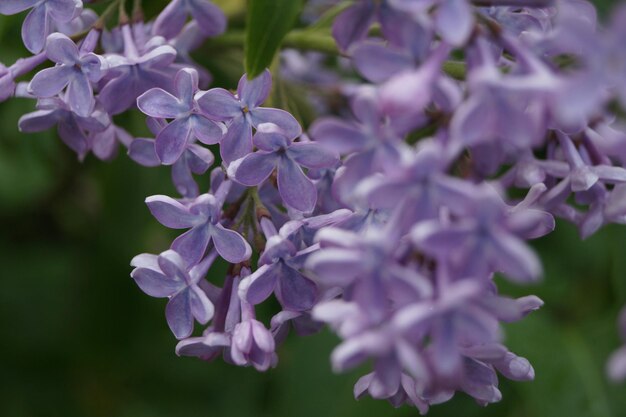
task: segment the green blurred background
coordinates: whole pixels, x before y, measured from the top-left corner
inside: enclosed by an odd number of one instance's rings
[[[279,367],[263,374],[250,370],[174,356],[175,342],[164,321],[164,301],[144,296],[129,277],[129,260],[139,252],[158,252],[166,248],[173,235],[153,221],[142,200],[152,194],[174,194],[167,169],[147,169],[135,165],[122,155],[108,164],[90,157],[81,165],[52,132],[30,135],[17,133],[17,118],[32,108],[32,101],[14,100],[0,104],[0,406],[0,417],[191,417],[196,416],[237,417],[324,417],[413,416],[417,411],[407,407],[395,410],[387,402],[352,399],[352,385],[364,370],[344,375],[332,375],[328,357],[338,340],[328,332],[305,338],[291,338],[279,349]],[[502,379],[503,402],[482,409],[461,393],[448,404],[433,407],[430,416],[587,417],[626,416],[626,385],[610,385],[603,376],[605,359],[618,344],[614,320],[621,305],[626,303],[626,227],[609,227],[582,243],[571,226],[560,223],[557,232],[535,244],[545,265],[545,281],[539,285],[521,288],[502,283],[503,292],[515,295],[536,294],[545,300],[547,306],[522,322],[505,327],[509,348],[533,362],[537,376],[533,383],[510,383]],[[20,18],[0,16],[0,61],[8,63],[25,54],[19,38]],[[199,56],[221,78],[230,71],[237,78],[236,56]],[[130,114],[121,123],[135,133],[145,132],[140,114]],[[609,2],[603,2],[600,10],[607,10]],[[149,1],[151,8],[163,2]],[[218,283],[221,274],[211,276]]]

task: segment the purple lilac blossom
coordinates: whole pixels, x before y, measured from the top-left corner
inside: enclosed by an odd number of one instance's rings
[[[285,204],[291,207],[304,212],[310,212],[315,208],[317,197],[317,192],[313,183],[304,173],[301,167],[316,169],[333,167],[338,161],[338,157],[315,142],[292,142],[296,138],[286,136],[279,127],[271,123],[264,123],[258,126],[258,130],[253,139],[254,146],[260,150],[232,163],[229,168],[232,177],[238,182],[247,186],[256,186],[265,181],[276,169],[278,190]]]
[[[162,119],[174,119],[157,134],[155,142],[156,153],[162,163],[168,165],[174,164],[183,154],[190,141],[194,138],[208,145],[219,143],[223,133],[220,126],[207,118],[199,112],[197,103],[198,91],[198,72],[192,69],[181,69],[176,75],[174,82],[177,96],[175,96],[160,88],[154,88],[147,91],[137,98],[137,105],[142,112],[151,117]]]
[[[58,94],[66,87],[69,107],[71,111],[82,117],[87,117],[93,112],[95,105],[92,83],[96,83],[103,77],[104,62],[103,58],[89,51],[77,47],[71,39],[61,33],[54,33],[47,38],[45,51],[48,59],[56,63],[57,66],[38,72],[30,83],[29,90],[35,97],[52,97]]]
[[[39,53],[44,47],[47,37],[52,31],[54,23],[68,23],[81,14],[83,5],[81,0],[5,0],[0,5],[0,14],[10,15],[18,13],[28,9],[32,9],[25,18],[22,28],[22,38],[27,49],[33,53]]]
[[[197,99],[198,105],[201,111],[213,120],[227,122],[227,132],[222,139],[220,149],[222,158],[225,162],[229,163],[246,155],[253,150],[252,137],[252,127],[256,128],[263,123],[273,123],[283,130],[286,136],[294,138],[301,134],[301,127],[295,118],[284,110],[260,107],[270,94],[272,83],[270,72],[266,71],[253,80],[249,80],[245,74],[239,81],[236,96],[223,88],[215,88],[199,95]]]

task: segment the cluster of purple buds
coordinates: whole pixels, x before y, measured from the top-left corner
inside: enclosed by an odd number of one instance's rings
[[[278,364],[277,348],[292,329],[303,336],[328,326],[342,339],[331,355],[332,368],[339,373],[367,362],[373,369],[356,382],[353,395],[385,399],[395,406],[409,404],[425,414],[430,406],[448,400],[461,390],[483,405],[499,401],[498,376],[519,381],[534,379],[533,366],[503,345],[502,324],[520,320],[544,304],[534,295],[513,299],[499,293],[494,275],[522,284],[537,281],[543,276],[541,262],[527,242],[554,231],[556,217],[575,223],[584,239],[609,223],[626,223],[626,7],[617,8],[605,28],[599,29],[595,9],[584,0],[356,0],[347,6],[331,0],[307,9],[306,21],[315,21],[321,10],[338,8],[333,24],[319,33],[336,42],[336,54],[348,57],[350,65],[331,77],[317,56],[288,50],[277,66],[252,79],[242,76],[236,91],[210,86],[211,74],[190,58],[190,52],[226,30],[226,16],[208,0],[172,0],[153,22],[121,12],[117,28],[106,29],[107,11],[98,17],[78,0],[0,0],[1,15],[30,10],[21,31],[25,46],[35,55],[0,68],[0,101],[13,96],[36,100],[36,109],[18,121],[23,132],[39,132],[56,126],[61,139],[83,159],[91,152],[101,159],[111,159],[122,146],[133,160],[144,166],[169,165],[179,198],[157,195],[145,199],[151,213],[165,227],[185,231],[160,255],[142,254],[132,259],[132,278],[147,295],[168,299],[164,316],[178,343],[175,353],[208,361],[222,356],[227,362],[264,371]],[[317,96],[315,106],[323,115],[304,128],[288,110],[263,106],[274,94],[272,78],[307,79],[311,89],[329,86],[351,105],[337,109],[332,96]],[[114,116],[136,108],[145,114],[153,138],[136,137],[115,124]],[[615,380],[626,379],[626,346],[609,360],[608,373]],[[273,297],[281,307],[267,324],[256,317],[256,306]],[[227,276],[207,278],[216,262],[230,263]],[[210,175],[210,190],[201,190],[193,175]],[[38,71],[29,82],[17,80],[47,62],[52,66]],[[619,324],[626,339],[625,314]]]

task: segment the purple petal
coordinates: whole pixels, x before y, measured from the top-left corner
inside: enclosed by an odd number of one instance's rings
[[[190,288],[190,297],[191,311],[194,318],[201,324],[206,324],[213,317],[214,313],[214,306],[205,293],[198,287],[195,286]]]
[[[436,15],[436,26],[443,39],[452,45],[459,46],[466,42],[473,28],[474,20],[472,8],[466,0],[443,0],[438,7]]]
[[[191,120],[193,132],[196,138],[201,142],[208,145],[218,144],[224,135],[221,127],[214,122],[200,115],[195,114],[191,116]]]
[[[95,101],[91,84],[84,74],[81,73],[74,76],[67,89],[68,101],[70,108],[73,112],[82,117],[87,117],[93,113]]]
[[[334,21],[332,29],[333,36],[342,50],[347,50],[351,44],[365,37],[374,20],[375,14],[375,5],[370,1],[360,1],[350,7],[341,13]]]
[[[238,233],[232,230],[224,228],[221,224],[216,224],[211,233],[215,247],[220,256],[231,263],[239,263],[250,258],[251,254],[251,247],[243,237]]]
[[[237,116],[242,115],[242,104],[237,100],[233,94],[226,90],[221,88],[214,88],[204,93],[198,94],[196,101],[201,110],[205,115],[214,120],[221,121],[229,120]]]
[[[189,0],[189,6],[191,10],[191,14],[198,23],[199,28],[205,36],[213,37],[224,32],[226,28],[226,17],[219,7],[206,0]]]
[[[409,56],[393,49],[386,45],[378,43],[365,43],[358,46],[353,53],[353,62],[359,72],[370,81],[377,83],[381,83],[388,80],[392,76],[400,72],[414,68],[415,64]]]
[[[302,134],[302,128],[298,122],[290,113],[283,110],[270,108],[257,108],[250,110],[250,114],[249,112],[253,127],[258,128],[260,124],[267,123],[272,123],[280,128],[284,134],[286,136],[290,139],[294,139],[298,137]]]
[[[187,19],[188,14],[185,6],[184,5],[184,0],[172,0],[162,11],[156,19],[152,29],[154,34],[162,36],[168,39],[173,38],[180,33]]]
[[[205,252],[211,238],[208,225],[200,225],[194,227],[174,240],[171,247],[182,256],[189,265],[197,263],[201,259]]]
[[[177,72],[174,82],[175,89],[179,99],[184,103],[191,104],[195,93],[198,89],[198,73],[195,69],[191,68],[184,68]]]
[[[195,144],[193,144],[187,147],[187,158],[190,169],[196,174],[203,174],[211,167],[215,160],[213,154],[210,150]]]
[[[75,69],[67,66],[57,66],[42,70],[35,75],[29,85],[29,90],[37,97],[51,97],[56,95],[62,91],[70,81],[71,77],[75,74]]]
[[[266,300],[273,292],[281,273],[280,267],[276,264],[264,265],[260,267],[240,284],[240,293],[247,302],[253,305],[259,304]]]
[[[285,309],[297,311],[305,311],[312,308],[317,298],[317,287],[313,281],[306,277],[296,270],[284,264],[281,267],[281,272],[276,290],[276,294],[281,304]]]
[[[253,147],[252,140],[252,128],[245,117],[237,117],[229,124],[227,132],[222,139],[220,149],[220,153],[223,159],[227,164],[240,158],[250,153]]]
[[[278,174],[278,189],[284,203],[293,208],[303,212],[311,212],[315,206],[317,199],[317,190],[311,180],[305,175],[300,167],[294,161],[284,156],[280,161],[277,168]]]
[[[56,110],[37,110],[37,111],[29,113],[21,117],[18,123],[20,131],[29,133],[36,132],[40,132],[49,129],[57,124],[59,119],[58,118],[59,112]]]
[[[172,297],[169,301],[166,307],[166,316],[167,322],[171,330],[177,339],[182,339],[190,336],[193,331],[193,319],[191,310],[189,288]]]
[[[60,33],[53,33],[47,38],[46,45],[46,56],[52,61],[59,64],[72,65],[76,64],[79,60],[79,50],[75,43],[69,38],[67,36]]]
[[[334,153],[324,148],[319,144],[311,142],[305,143],[295,143],[288,149],[287,154],[300,165],[309,168],[317,169],[333,167],[338,161],[338,156]]]
[[[251,110],[256,108],[262,104],[267,98],[270,92],[272,83],[272,78],[269,70],[265,70],[264,72],[252,80],[248,80],[247,75],[242,76],[239,82],[237,91],[239,99]]]
[[[538,280],[542,273],[541,264],[536,254],[522,241],[514,237],[504,233],[493,234],[493,243],[496,248],[496,252],[494,256],[500,271],[505,273],[510,278],[524,282]]]
[[[67,23],[79,16],[82,10],[82,0],[47,0],[47,9],[53,20],[63,23]]]
[[[191,135],[191,122],[189,118],[175,119],[157,135],[155,143],[156,152],[159,158],[164,165],[170,165],[176,162],[181,156],[185,150]]]
[[[174,294],[185,286],[184,282],[168,277],[157,271],[145,268],[137,268],[132,271],[131,276],[143,292],[150,296],[160,298],[172,296]]]
[[[150,167],[155,167],[161,165],[161,163],[156,153],[154,140],[142,138],[136,138],[130,144],[128,152],[129,157],[134,161],[143,166]]]
[[[260,184],[270,176],[277,164],[278,158],[274,153],[268,153],[260,151],[246,156],[241,160],[237,162],[234,174],[234,179],[241,184],[248,186],[255,186]]]
[[[7,15],[11,15],[19,13],[32,7],[40,1],[38,0],[14,0],[10,1],[4,1],[0,3],[0,14]]]
[[[151,213],[160,223],[169,228],[176,229],[192,228],[198,221],[198,216],[191,213],[188,208],[176,200],[167,196],[161,195],[156,195],[146,198],[145,201]]]
[[[44,47],[46,38],[50,31],[50,19],[47,15],[46,4],[40,4],[32,9],[25,19],[22,28],[22,37],[24,44],[29,51],[35,54],[41,52]]]
[[[310,128],[309,132],[312,138],[319,143],[331,150],[343,155],[349,154],[357,151],[363,148],[367,141],[367,137],[363,133],[356,125],[349,123],[337,118],[329,118],[318,119]]]
[[[177,191],[183,196],[187,198],[193,198],[198,196],[199,192],[199,188],[193,177],[191,170],[188,163],[187,152],[185,152],[172,166],[171,176],[173,184],[175,185]]]
[[[151,117],[165,119],[175,118],[189,110],[185,103],[182,102],[176,97],[162,89],[158,88],[154,88],[147,91],[137,98],[137,106],[143,113]]]

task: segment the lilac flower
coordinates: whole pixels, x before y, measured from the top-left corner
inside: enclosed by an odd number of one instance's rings
[[[110,160],[114,158],[116,154],[120,144],[127,148],[132,142],[134,140],[128,132],[112,123],[103,131],[96,131],[90,132],[90,141],[92,145],[92,150],[95,156],[102,160]]]
[[[244,238],[236,232],[226,228],[220,223],[221,211],[225,196],[226,188],[224,188],[215,196],[208,194],[203,194],[186,205],[166,196],[153,196],[146,199],[146,203],[152,213],[158,221],[167,227],[175,229],[191,229],[174,240],[171,248],[179,253],[186,262],[192,264],[200,260],[211,242],[220,256],[229,262],[234,263],[242,262],[250,258],[251,248]]]
[[[236,325],[233,331],[231,349],[231,356],[234,363],[241,366],[249,364],[253,365],[258,371],[264,371],[275,365],[277,360],[275,352],[275,342],[271,333],[267,330],[263,324],[254,318],[254,312],[253,307],[246,302],[242,300],[242,321]]]
[[[169,299],[166,309],[166,316],[169,327],[178,339],[187,338],[193,331],[194,319],[204,325],[213,317],[214,307],[202,288],[200,283],[216,256],[210,256],[200,264],[190,267],[179,254],[171,249],[159,255],[142,254],[135,257],[131,262],[131,266],[136,267],[130,275],[142,290],[147,294],[154,297],[168,297]]]
[[[241,277],[249,275],[249,268],[242,268],[239,276],[235,276],[228,274],[225,279],[223,288],[219,289],[216,294],[213,294],[212,300],[215,306],[215,314],[210,326],[204,331],[202,337],[191,337],[179,342],[176,348],[177,355],[182,356],[191,356],[199,358],[206,361],[210,361],[216,358],[219,354],[224,354],[225,359],[231,362],[230,355],[230,349],[234,328],[241,320],[241,302],[237,293]]]
[[[302,311],[309,310],[314,304],[318,295],[316,284],[298,270],[301,266],[303,255],[308,254],[309,249],[299,252],[294,244],[289,240],[290,226],[286,225],[281,228],[280,233],[270,232],[268,238],[265,250],[259,260],[259,268],[248,277],[242,281],[240,288],[240,297],[253,305],[261,303],[274,293],[284,309],[294,311]]]
[[[31,81],[29,88],[32,94],[38,97],[51,97],[57,95],[67,86],[67,98],[70,109],[81,117],[87,117],[93,112],[95,105],[92,84],[97,82],[102,78],[104,61],[100,56],[78,48],[71,39],[61,33],[54,33],[48,37],[45,50],[47,57],[59,65],[40,71]]]
[[[38,132],[46,130],[56,125],[60,138],[74,151],[78,154],[79,159],[83,159],[91,149],[91,145],[90,133],[101,132],[105,130],[110,124],[110,119],[108,115],[101,110],[96,108],[94,112],[87,117],[81,117],[71,111],[66,103],[61,98],[39,99],[36,111],[22,116],[19,121],[19,127],[22,132]]]
[[[258,126],[258,130],[254,138],[254,145],[260,150],[244,157],[240,160],[236,161],[229,167],[229,171],[236,181],[247,186],[255,186],[260,184],[264,181],[276,170],[279,193],[286,205],[304,212],[311,212],[315,206],[317,198],[317,192],[313,183],[302,171],[302,166],[316,169],[330,167],[337,163],[337,157],[331,152],[312,142],[293,143],[293,137],[288,137],[274,124],[266,123]]]
[[[155,145],[156,152],[161,162],[167,165],[173,164],[181,157],[190,141],[195,138],[206,144],[217,144],[222,136],[222,129],[214,122],[208,119],[199,112],[197,104],[198,90],[198,73],[192,69],[183,69],[178,72],[174,81],[177,97],[159,88],[148,90],[137,99],[137,105],[141,111],[151,117],[165,119],[175,119],[157,134]]]
[[[450,210],[459,217],[457,221],[442,224],[439,220],[429,220],[417,224],[412,231],[412,237],[419,249],[434,257],[449,255],[454,268],[467,276],[485,277],[494,272],[503,272],[511,279],[524,282],[538,279],[541,274],[541,265],[538,258],[524,243],[519,237],[541,236],[554,229],[554,224],[549,215],[547,225],[544,213],[538,210],[525,210],[511,211],[492,188],[487,185],[471,189],[461,182],[453,182],[448,184],[464,195],[462,207],[451,202],[458,197],[450,194]]]
[[[346,50],[354,43],[366,37],[367,33],[374,22],[380,22],[383,33],[386,37],[394,38],[398,30],[397,21],[403,18],[394,8],[389,0],[359,0],[345,10],[335,19],[332,29],[333,35],[337,43],[341,49]]]
[[[142,53],[138,50],[128,25],[124,25],[122,30],[125,51],[124,56],[118,55],[107,55],[107,60],[109,68],[107,75],[107,81],[97,97],[109,114],[116,115],[128,109],[135,104],[137,97],[151,88],[159,87],[168,89],[173,84],[170,66],[176,58],[176,50],[170,46],[163,45]]]
[[[81,13],[82,9],[82,0],[7,0],[0,3],[0,14],[11,15],[32,8],[26,18],[22,27],[22,38],[27,49],[33,53],[39,53],[44,47],[46,39],[52,30],[53,22],[68,23]]]
[[[173,38],[180,33],[189,15],[197,22],[199,28],[205,36],[209,37],[216,36],[224,32],[226,28],[226,17],[220,9],[208,0],[172,0],[159,15],[156,20],[153,27],[153,33],[169,39]]]
[[[435,9],[433,22],[437,32],[445,41],[453,45],[458,46],[463,45],[468,39],[472,31],[475,21],[472,8],[468,0],[431,0],[423,1],[401,0],[389,0],[390,5],[400,11],[407,12],[413,14],[416,18],[430,9]]]
[[[198,96],[197,102],[202,112],[213,120],[228,122],[228,130],[222,139],[220,149],[222,158],[225,162],[229,163],[246,155],[252,151],[252,127],[256,128],[263,123],[273,123],[281,128],[286,136],[294,138],[301,134],[301,127],[292,115],[283,110],[259,107],[267,98],[271,89],[271,74],[266,71],[253,80],[248,80],[245,74],[240,80],[236,96],[226,90],[219,88],[212,89]]]

